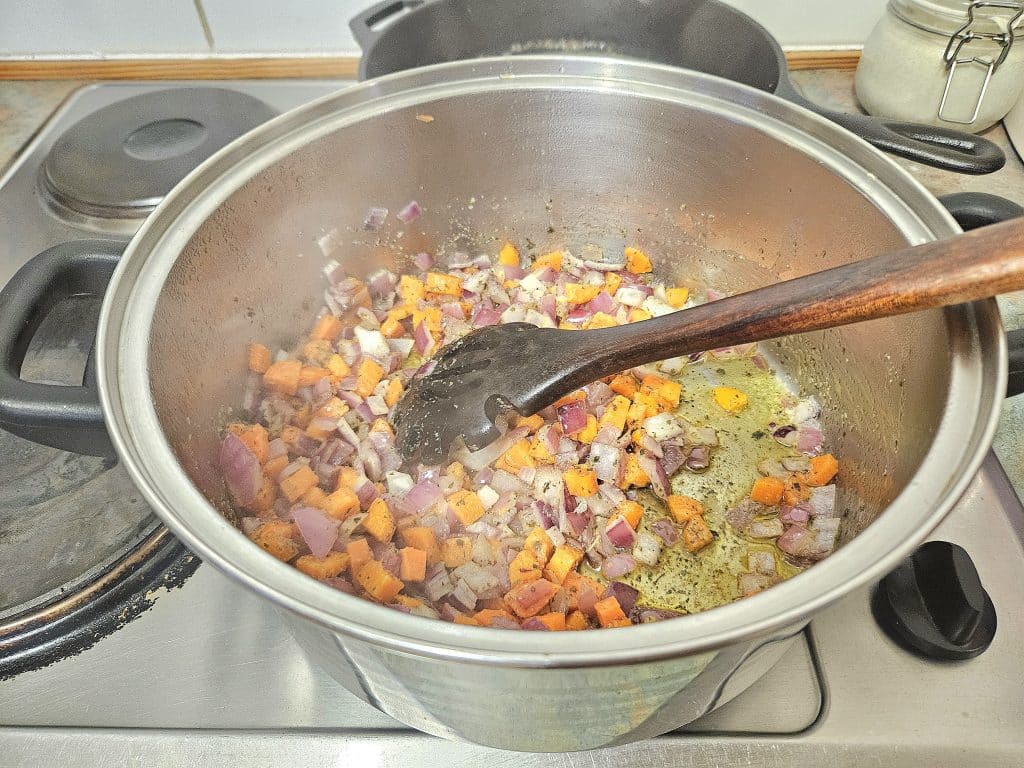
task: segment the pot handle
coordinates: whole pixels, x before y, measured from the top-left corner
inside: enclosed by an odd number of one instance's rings
[[[1024,215],[1024,207],[1014,202],[992,194],[976,192],[963,192],[942,196],[938,198],[965,231],[1014,218]],[[1008,356],[1008,376],[1006,396],[1011,397],[1024,393],[1024,328],[1007,332]]]
[[[358,14],[349,21],[349,27],[356,41],[364,52],[380,37],[381,33],[375,28],[397,14],[412,10],[424,4],[425,0],[383,0]]]
[[[1006,161],[1005,153],[993,142],[975,135],[944,128],[886,119],[863,114],[838,112],[814,103],[803,96],[786,76],[776,85],[776,95],[809,109],[861,137],[880,150],[933,167],[968,174],[987,174],[1001,169]]]
[[[61,244],[41,253],[22,266],[0,291],[0,427],[27,440],[76,453],[107,457],[115,455],[105,427],[95,378],[94,353],[90,353],[82,386],[67,386],[29,382],[20,378],[20,370],[30,342],[42,322],[57,303],[72,296],[103,295],[126,243],[106,240],[87,240]]]

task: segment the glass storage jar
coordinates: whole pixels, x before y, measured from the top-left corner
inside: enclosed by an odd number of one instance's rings
[[[986,129],[1004,117],[1024,90],[1024,41],[1013,40],[1023,30],[1024,0],[973,2],[969,0],[890,0],[886,11],[866,41],[855,79],[857,98],[870,114],[974,132]]]

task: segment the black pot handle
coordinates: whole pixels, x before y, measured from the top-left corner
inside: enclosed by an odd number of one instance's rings
[[[855,113],[843,113],[823,107],[805,98],[787,77],[783,76],[776,88],[776,95],[805,107],[856,134],[880,150],[933,167],[968,174],[987,174],[1001,169],[1006,161],[1005,153],[993,142],[975,135],[944,128],[904,122]]]
[[[400,13],[412,10],[424,4],[425,0],[383,0],[358,14],[350,20],[349,25],[354,37],[361,49],[365,51],[380,37],[381,33],[377,28],[383,22]]]
[[[113,457],[114,452],[105,428],[96,383],[91,354],[82,386],[65,386],[28,382],[20,379],[20,371],[28,346],[42,321],[57,303],[71,296],[103,295],[126,243],[106,240],[68,242],[43,252],[21,267],[0,292],[0,428],[31,441],[80,454]]]
[[[963,192],[943,196],[938,199],[950,212],[965,231],[1014,218],[1024,215],[1024,207],[1007,199],[992,194],[975,192]],[[1009,355],[1009,366],[1006,396],[1010,397],[1024,393],[1024,329],[1007,332],[1007,340]]]

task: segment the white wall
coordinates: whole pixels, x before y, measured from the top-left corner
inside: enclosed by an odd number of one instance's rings
[[[359,54],[346,20],[358,11],[372,4],[370,0],[115,0],[0,0],[0,58],[209,55],[324,54]],[[787,47],[854,47],[861,44],[884,8],[886,0],[725,0],[761,21]]]

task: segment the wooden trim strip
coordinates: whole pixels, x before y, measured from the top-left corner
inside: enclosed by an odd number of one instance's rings
[[[228,58],[216,57],[202,58],[120,59],[0,60],[0,79],[13,80],[194,80],[293,78],[328,78],[351,79],[357,77],[359,58],[354,56],[318,56],[314,57],[248,57]],[[786,53],[790,69],[854,69],[860,57],[859,50],[801,50]]]

